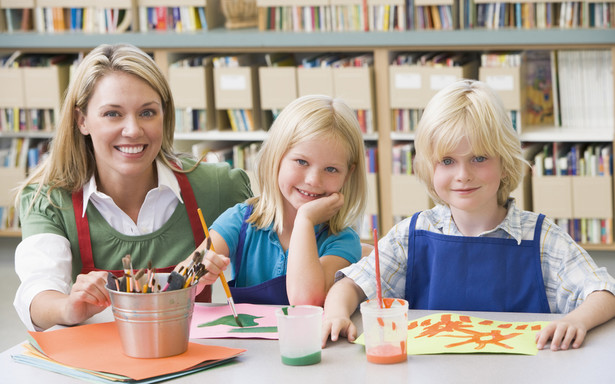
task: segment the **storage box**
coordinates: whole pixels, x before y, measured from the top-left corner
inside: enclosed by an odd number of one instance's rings
[[[613,214],[613,198],[612,189],[613,181],[611,176],[575,176],[570,178],[572,179],[572,190],[573,218],[612,218]]]
[[[50,109],[59,110],[64,93],[68,85],[69,77],[69,66],[65,65],[54,65],[47,67],[27,67],[23,68],[23,72],[25,95],[25,107],[33,109]]]
[[[533,207],[535,212],[544,214],[552,218],[613,218],[613,203],[612,185],[613,181],[611,176],[544,176],[532,178],[533,188]]]
[[[571,176],[532,176],[532,190],[533,208],[534,212],[541,213],[551,218],[573,218]]]
[[[335,97],[333,75],[333,69],[329,67],[324,68],[297,68],[298,96],[302,96],[314,94],[320,94]]]
[[[298,97],[297,76],[297,67],[259,67],[259,73],[261,109],[266,110],[282,109]]]
[[[0,167],[0,178],[2,181],[3,186],[0,190],[0,206],[5,207],[12,206],[14,202],[14,188],[20,183],[25,180],[25,174],[24,167],[15,168],[11,167]]]
[[[207,121],[206,126],[207,130],[216,129],[218,120],[214,100],[213,73],[213,69],[210,64],[205,66],[185,67],[171,66],[169,69],[169,84],[173,95],[176,108],[183,109],[201,109],[206,110]]]
[[[452,83],[463,78],[469,78],[473,79],[477,78],[478,64],[474,61],[463,66],[457,67],[436,67],[413,65],[393,65],[389,67],[389,92],[391,108],[396,109],[423,109],[435,94],[443,88]]]
[[[0,108],[25,108],[26,105],[25,100],[25,94],[23,68],[8,68],[0,67],[0,84],[2,84],[2,92],[0,92]]]
[[[521,111],[521,103],[522,99],[521,88],[521,67],[479,67],[479,80],[489,85],[501,98],[506,109],[511,110]]]
[[[404,174],[393,174],[391,177],[391,185],[392,193],[391,200],[392,214],[395,216],[410,216],[416,212],[423,211],[430,209],[433,205],[427,193],[426,189],[416,176]]]
[[[344,100],[350,108],[355,109],[374,110],[373,95],[373,68],[371,67],[353,67],[333,68],[333,93],[335,97]]]

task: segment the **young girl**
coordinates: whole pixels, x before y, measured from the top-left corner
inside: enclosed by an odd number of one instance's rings
[[[437,205],[432,209],[416,214],[398,224],[379,242],[381,277],[383,296],[407,298],[411,308],[423,309],[569,313],[545,328],[537,337],[538,348],[543,348],[550,338],[552,350],[580,347],[587,331],[615,316],[615,281],[604,268],[598,268],[587,253],[564,231],[542,215],[520,210],[508,196],[519,184],[524,163],[519,139],[500,100],[489,87],[479,81],[461,80],[440,91],[428,104],[417,129],[415,141],[416,152],[415,167],[417,176],[426,186],[431,197]],[[374,254],[339,272],[338,278],[345,276],[332,287],[325,304],[324,345],[330,332],[332,341],[343,335],[354,341],[356,330],[349,317],[363,299],[376,296]]]
[[[230,208],[213,223],[211,233],[214,249],[218,254],[208,252],[209,271],[216,273],[226,268],[230,261],[233,268],[233,280],[229,282],[234,300],[238,302],[281,304],[310,304],[322,306],[336,271],[361,259],[361,245],[357,233],[349,227],[357,221],[364,209],[366,201],[366,176],[363,139],[353,111],[341,101],[325,96],[304,96],[289,104],[276,119],[258,155],[257,180],[261,195]]]

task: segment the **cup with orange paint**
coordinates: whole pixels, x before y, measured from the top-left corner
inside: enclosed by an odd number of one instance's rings
[[[365,348],[368,362],[380,364],[389,364],[407,361],[407,348],[408,301],[395,298],[382,298],[383,304],[382,309],[377,299],[361,302],[360,309],[362,317]]]

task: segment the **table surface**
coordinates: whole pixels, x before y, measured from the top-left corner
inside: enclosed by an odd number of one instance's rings
[[[321,363],[309,366],[287,366],[281,363],[277,340],[251,339],[194,339],[190,341],[246,349],[247,351],[232,362],[194,374],[174,379],[172,383],[275,383],[284,380],[291,384],[310,383],[373,383],[384,382],[433,383],[542,383],[615,383],[615,319],[590,331],[581,349],[562,351],[540,350],[536,356],[501,354],[462,354],[410,355],[406,363],[379,365],[366,362],[364,347],[341,340],[335,343],[329,342],[323,351]],[[17,345],[0,353],[0,383],[9,378],[11,383],[30,383],[63,384],[78,383],[82,381],[44,370],[15,362],[10,357],[23,351],[22,345]],[[562,316],[553,314],[478,312],[454,311],[458,313],[488,319],[506,321],[537,321],[552,320]],[[416,319],[439,311],[409,310],[409,319]],[[110,309],[96,316],[92,321],[110,321],[112,317]],[[352,318],[361,332],[360,315],[356,312]]]

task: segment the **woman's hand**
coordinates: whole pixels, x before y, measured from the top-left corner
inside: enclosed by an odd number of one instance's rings
[[[80,274],[73,285],[65,303],[65,324],[71,325],[80,323],[103,310],[110,305],[110,301],[108,293],[105,287],[107,280],[107,276],[108,272],[100,271],[93,271],[87,274]]]

